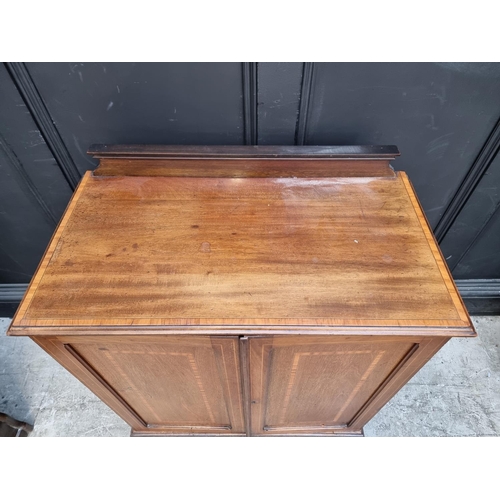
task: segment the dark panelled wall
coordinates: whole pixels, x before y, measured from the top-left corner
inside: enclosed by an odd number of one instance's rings
[[[409,174],[431,225],[436,225],[484,143],[500,115],[500,72],[495,74],[496,67],[472,70],[452,65],[390,64],[321,64],[316,67],[311,89],[306,138],[306,144],[325,144],[334,139],[336,143],[357,144],[397,144],[402,154],[395,165]]]
[[[95,167],[97,163],[86,154],[88,145],[94,143],[215,144],[244,145],[242,83],[242,73],[240,64],[152,63],[128,64],[124,63],[92,64],[77,63],[65,64],[54,63],[34,64],[27,63],[27,68],[45,105],[81,175],[87,170]]]
[[[69,63],[6,63],[0,67],[0,295],[4,314],[13,312],[81,175],[97,164],[85,154],[91,143],[122,143],[235,145],[242,144],[281,145],[396,144],[403,155],[394,162],[394,168],[408,171],[448,263],[472,312],[497,311],[500,300],[500,195],[500,124],[500,63]]]

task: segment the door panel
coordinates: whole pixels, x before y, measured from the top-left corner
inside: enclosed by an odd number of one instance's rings
[[[109,387],[109,391],[124,402],[144,425],[148,429],[163,432],[186,433],[206,432],[239,433],[244,432],[237,338],[179,337],[164,337],[159,339],[97,338],[71,339],[64,348],[96,378]]]
[[[417,345],[412,339],[400,339],[396,341],[376,341],[364,339],[312,337],[296,337],[283,338],[266,338],[250,339],[251,426],[253,435],[276,434],[316,433],[341,431],[349,428],[349,423],[377,390],[388,376],[416,351]]]

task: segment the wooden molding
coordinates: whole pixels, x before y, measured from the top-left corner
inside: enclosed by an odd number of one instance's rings
[[[318,160],[309,158],[299,161],[295,161],[283,159],[215,159],[208,160],[200,159],[126,159],[102,158],[98,167],[92,174],[97,177],[122,176],[163,177],[244,178],[320,178],[351,177],[390,177],[395,178],[396,174],[390,166],[387,160],[358,160],[326,159]]]
[[[190,146],[186,147],[149,145],[97,145],[90,146],[88,154],[100,160],[99,166],[94,172],[94,176],[139,176],[247,178],[252,177],[256,178],[273,177],[279,178],[350,177],[395,177],[395,172],[388,162],[400,154],[396,146],[199,146]]]
[[[251,436],[251,401],[250,378],[249,351],[249,340],[247,336],[242,336],[239,341],[240,362],[242,378],[242,384],[243,406],[245,426],[246,435]]]

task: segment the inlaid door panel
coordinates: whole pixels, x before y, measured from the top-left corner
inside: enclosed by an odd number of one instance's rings
[[[385,381],[409,359],[418,348],[418,344],[412,339],[400,338],[393,341],[369,340],[365,338],[296,336],[284,338],[260,338],[250,339],[251,426],[253,435],[316,433],[333,433],[349,430],[349,424]]]
[[[125,337],[87,337],[81,338],[63,339],[64,350],[75,360],[95,379],[108,388],[111,397],[120,400],[142,425],[134,431],[146,433],[244,433],[238,346],[238,338],[178,337],[135,338]]]

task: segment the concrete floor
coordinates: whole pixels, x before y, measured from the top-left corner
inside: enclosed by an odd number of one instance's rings
[[[375,417],[365,428],[366,436],[500,436],[500,317],[475,317],[473,320],[479,334],[476,339],[452,339]],[[127,424],[78,381],[28,338],[5,337],[5,332],[10,321],[6,318],[0,318],[0,411],[20,420],[35,424],[32,436],[129,436],[131,430]]]

